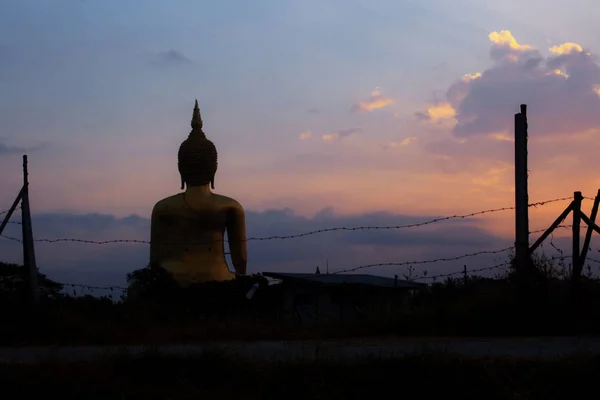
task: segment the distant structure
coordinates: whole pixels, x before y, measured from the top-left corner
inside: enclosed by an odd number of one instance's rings
[[[289,322],[304,325],[313,325],[321,323],[346,323],[350,324],[375,318],[388,318],[408,310],[410,306],[410,299],[417,292],[427,288],[426,284],[392,278],[363,274],[324,274],[263,272],[262,276],[281,281],[282,303],[282,317]]]
[[[218,161],[216,146],[205,135],[199,108],[196,100],[191,123],[192,130],[186,140],[181,144],[178,154],[178,167],[181,178],[181,189],[185,191],[159,201],[153,208],[151,220],[150,264],[161,267],[169,271],[177,282],[184,286],[197,282],[234,280],[236,274],[245,274],[247,261],[245,215],[243,207],[234,199],[213,193]],[[229,270],[225,257],[224,236],[227,231],[229,247],[235,274]]]

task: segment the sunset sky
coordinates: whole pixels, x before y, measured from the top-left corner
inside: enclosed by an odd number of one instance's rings
[[[597,56],[600,52],[600,7],[590,0],[468,0],[368,1],[348,0],[261,1],[225,0],[215,2],[181,1],[85,0],[75,1],[3,0],[0,20],[0,211],[9,208],[21,185],[21,154],[29,154],[34,236],[38,238],[149,239],[149,215],[156,201],[179,191],[176,151],[189,132],[194,99],[198,98],[206,133],[220,151],[215,191],[236,198],[248,211],[248,236],[271,236],[344,225],[391,225],[514,205],[513,117],[522,102],[528,104],[530,189],[531,202],[572,195],[577,190],[592,198],[600,186],[600,69]],[[362,264],[451,257],[474,251],[500,249],[512,244],[514,217],[509,211],[481,215],[476,219],[394,231],[334,233],[284,241],[249,242],[249,270],[312,271],[326,259],[338,270]],[[59,279],[88,283],[120,284],[124,272],[146,265],[148,245],[37,244],[39,267]],[[569,202],[556,202],[530,211],[531,230],[546,228]],[[430,273],[450,271],[467,264],[482,268],[497,259],[491,257],[425,266]],[[0,239],[2,261],[22,262],[19,243]],[[384,274],[405,273],[405,269],[389,267],[361,271]],[[11,224],[4,234],[19,236],[19,227]]]

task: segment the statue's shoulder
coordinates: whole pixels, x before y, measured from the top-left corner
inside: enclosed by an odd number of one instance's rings
[[[225,206],[231,209],[234,209],[243,211],[243,208],[241,204],[236,200],[230,197],[224,196],[225,195],[214,194],[215,198],[216,201],[224,206]]]
[[[153,213],[161,212],[163,211],[172,209],[174,207],[181,205],[183,202],[183,194],[179,193],[168,197],[161,200],[156,203],[153,208]]]

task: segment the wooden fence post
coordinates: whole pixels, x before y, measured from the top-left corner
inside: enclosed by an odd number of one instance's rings
[[[515,247],[516,266],[517,271],[523,272],[530,267],[529,239],[528,202],[528,177],[527,156],[528,158],[527,144],[528,126],[526,112],[526,104],[520,106],[521,113],[515,114],[514,140],[515,144]]]
[[[588,225],[584,242],[581,252],[577,273],[580,277],[585,263],[591,240],[592,235],[594,230],[593,227]],[[597,216],[598,210],[600,203],[600,191],[599,189],[595,198],[590,216],[590,221],[595,222]]]
[[[18,195],[14,201],[11,207],[6,214],[4,218],[4,219],[0,225],[0,236],[5,228],[22,198],[24,189],[22,187]]]
[[[23,177],[24,181],[23,185],[22,206],[22,227],[23,255],[24,267],[28,274],[30,297],[33,306],[36,307],[39,303],[38,271],[35,258],[34,243],[32,229],[28,187],[29,185],[28,178],[27,155],[23,155]]]
[[[580,233],[581,211],[581,205],[583,197],[581,192],[574,192],[573,209],[572,237],[572,267],[571,269],[572,279],[578,279],[578,271],[580,264]]]
[[[550,234],[559,226],[573,209],[574,200],[572,201],[553,223],[536,241],[529,249],[530,254],[532,254]]]

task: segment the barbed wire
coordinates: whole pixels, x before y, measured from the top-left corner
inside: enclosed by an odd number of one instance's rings
[[[428,264],[440,262],[444,262],[453,261],[485,254],[495,254],[508,251],[514,249],[515,245],[501,249],[497,250],[485,250],[471,253],[467,253],[459,256],[443,258],[439,258],[428,260],[415,261],[397,262],[379,263],[364,265],[356,267],[349,269],[340,270],[333,273],[334,274],[340,274],[346,272],[353,272],[362,269],[377,267],[382,266],[398,266],[411,265]]]
[[[7,214],[10,210],[11,209],[6,209],[8,210],[0,211],[0,215],[2,215]],[[12,211],[14,211],[23,209],[22,208],[20,204],[19,205],[19,206],[15,208],[16,209]]]
[[[554,228],[557,229],[563,229],[572,228],[572,224],[561,224]],[[541,228],[543,229],[539,229],[532,231],[528,232],[531,234],[540,233],[544,232],[549,228]]]
[[[421,280],[430,279],[435,280],[441,278],[459,275],[463,275],[466,271],[462,270],[458,271],[444,274],[440,274],[432,276],[420,276],[412,279],[415,280]],[[487,271],[500,268],[504,266],[510,266],[512,262],[509,261],[501,263],[492,266],[476,269],[468,270],[467,272],[472,275],[473,273]],[[567,259],[573,257],[569,255],[563,255],[551,257],[546,260],[550,261],[562,260]],[[600,264],[600,260],[598,260],[591,258],[587,258],[585,262],[591,262],[596,264]]]
[[[120,239],[101,241],[97,241],[81,239],[60,238],[58,239],[34,239],[34,241],[39,242],[55,243],[58,242],[74,242],[90,244],[99,244],[122,243],[129,243],[148,244],[152,243],[149,241],[130,239]],[[22,243],[22,240],[17,238],[6,235],[0,235],[2,237],[6,239],[16,241]],[[558,225],[555,229],[562,229],[571,228],[572,224],[568,224],[564,225]],[[528,232],[531,234],[545,232],[547,228],[540,229]],[[255,238],[251,237],[246,241],[257,240],[266,240],[270,238]],[[383,229],[386,227],[371,227],[374,229]],[[21,222],[13,222],[11,223],[21,224]],[[359,228],[345,228],[350,230]],[[183,242],[193,244],[197,242]],[[176,244],[181,242],[172,242]],[[329,228],[332,229],[340,229],[338,228]]]
[[[129,288],[116,285],[108,286],[97,286],[81,284],[57,282],[58,284],[62,285],[64,291],[66,287],[74,288],[78,287],[83,289],[94,290],[106,290],[112,292],[117,291],[126,292]],[[423,264],[427,263],[454,260],[471,256],[487,253],[487,254],[498,253],[512,249],[515,246],[499,250],[467,254],[453,258],[440,259],[424,261],[414,261],[409,263],[385,264],[372,264],[372,266],[385,265],[396,265]],[[465,274],[465,269],[452,272],[428,276],[424,275],[410,279],[411,281],[426,280],[431,280],[435,282],[438,278],[443,278]],[[468,274],[471,274],[493,270],[512,265],[510,260],[490,266],[467,270]],[[573,256],[565,255],[549,257],[547,261],[564,260]],[[600,265],[600,260],[589,258],[585,262],[592,262]],[[338,271],[332,274],[337,274],[344,271]]]
[[[14,237],[2,234],[0,236],[1,237],[5,239],[15,241],[21,243],[22,243],[22,240]]]
[[[65,286],[73,288],[79,287],[80,288],[92,290],[108,290],[112,292],[112,291],[117,290],[123,291],[123,292],[128,290],[128,288],[115,285],[109,286],[96,286],[81,284],[68,283],[56,282],[61,285],[62,285],[64,290]]]
[[[339,227],[319,229],[297,234],[287,235],[276,235],[265,237],[251,237],[246,239],[246,241],[255,241],[278,240],[292,239],[309,236],[317,234],[338,231],[386,230],[394,230],[419,227],[445,221],[456,219],[463,219],[485,214],[511,210],[515,210],[514,206],[510,207],[504,207],[479,211],[466,214],[440,217],[429,220],[423,222],[399,225],[376,226]],[[134,239],[117,239],[100,241],[83,239],[67,238],[45,239],[34,239],[35,242],[53,243],[64,242],[69,242],[100,245],[122,243],[151,244],[151,241]],[[556,202],[571,200],[571,197],[562,197],[549,200],[541,201],[529,204],[529,207],[537,207]],[[191,242],[163,242],[166,244],[195,244],[204,242],[189,241]],[[4,235],[0,236],[10,240],[21,242],[21,240],[16,238]],[[218,239],[213,241],[214,243],[230,241],[223,239]]]
[[[37,242],[46,242],[50,243],[61,242],[76,242],[90,244],[99,244],[122,243],[129,243],[148,244],[152,243],[149,241],[130,239],[120,239],[101,241],[97,241],[81,239],[60,238],[58,239],[33,239]],[[368,229],[368,228],[375,229],[384,229],[386,228],[393,229],[397,227],[358,227],[356,228],[342,228],[347,230]],[[22,240],[20,239],[5,235],[0,235],[2,237],[9,240],[17,241],[22,243]],[[559,225],[554,229],[559,229],[572,228],[571,223],[566,225]],[[528,232],[531,234],[545,232],[547,228],[540,229]],[[266,240],[270,237],[260,238],[255,238],[251,237],[246,241],[257,240]],[[17,224],[21,225],[23,223],[16,221],[9,221],[9,223]],[[183,242],[193,244],[197,242]],[[343,229],[341,228],[328,228],[331,229]],[[286,237],[278,237],[282,239]]]
[[[441,217],[422,222],[402,225],[377,226],[340,227],[320,229],[298,234],[282,236],[278,235],[266,237],[249,237],[246,241],[257,240],[292,239],[322,233],[336,231],[381,230],[391,230],[418,227],[454,219],[462,219],[484,214],[510,210],[514,210],[515,206],[484,210],[466,214]],[[452,261],[485,254],[495,254],[512,250],[515,246],[512,246],[497,250],[486,250],[462,255],[454,257],[440,258],[429,260],[411,261],[395,263],[381,263],[371,264],[334,272],[336,274],[380,266],[393,266],[416,265]],[[68,238],[60,238],[56,239],[35,239],[36,242],[56,243],[61,242],[72,242],[92,244],[129,243],[150,244],[150,241],[131,239],[123,239],[99,241]],[[77,287],[93,290],[119,290],[124,291],[128,289],[118,286],[97,286],[68,283],[59,283],[64,286]],[[556,202],[571,200],[570,196],[531,203],[528,207],[537,207]],[[414,279],[433,279],[452,276],[465,273],[463,270],[450,273],[419,277]],[[511,263],[505,262],[493,266],[472,270],[468,273],[481,272],[496,269]],[[13,241],[22,242],[20,239],[4,235],[0,236]],[[540,229],[529,232],[534,233],[543,232],[547,229]],[[572,225],[560,225],[556,228],[568,228]],[[562,259],[570,257],[563,255],[552,259]],[[589,259],[589,261],[600,263],[598,260]],[[9,210],[4,210],[0,215],[6,214]],[[12,223],[21,224],[17,221],[8,221]],[[594,200],[593,198],[583,197],[587,200]],[[551,236],[551,246],[553,237]]]
[[[563,250],[558,247],[554,242],[554,234],[552,231],[550,234],[550,239],[549,243],[552,248],[556,251],[561,254],[561,258],[565,258]]]
[[[278,235],[266,237],[250,237],[246,241],[257,240],[292,239],[322,233],[336,231],[383,230],[389,230],[418,227],[454,219],[462,219],[484,214],[511,210],[515,210],[514,206],[486,210],[460,215],[455,215],[435,218],[424,222],[400,225],[377,226],[340,227],[320,229],[298,234],[282,236]],[[514,249],[514,245],[498,250],[486,250],[453,257],[449,257],[426,260],[391,263],[379,263],[359,266],[354,268],[337,271],[332,274],[340,274],[346,272],[353,272],[358,270],[380,266],[391,266],[420,265],[433,263],[453,261],[485,254],[496,254]],[[98,241],[80,239],[61,238],[57,239],[35,239],[36,242],[54,243],[59,242],[73,242],[93,244],[128,243],[150,244],[150,241],[131,239],[125,239]],[[58,282],[62,287],[81,288],[91,290],[121,291],[125,292],[127,288],[115,285],[109,286],[96,286],[90,285]],[[430,279],[434,281],[439,278],[449,277],[464,274],[464,270],[430,276],[419,276],[411,280],[421,280]],[[508,261],[488,267],[470,270],[470,274],[497,269],[512,264]],[[532,203],[529,207],[543,206],[547,204],[562,201],[571,200],[571,196]],[[562,251],[554,246],[552,234],[549,244],[561,253],[561,257],[553,257],[549,260],[570,258],[572,256],[565,256]],[[20,239],[4,235],[0,235],[7,239],[22,242]],[[600,260],[588,258],[589,262],[600,264]],[[544,232],[547,228],[532,231],[529,233],[537,233]],[[560,225],[556,228],[569,228],[573,225]],[[19,221],[8,221],[12,224],[23,224]],[[7,213],[11,210],[0,211],[0,216]],[[594,200],[594,198],[583,197],[587,200]]]
[[[569,197],[564,197],[552,199],[551,200],[541,201],[529,204],[529,207],[537,207],[537,206],[560,201],[571,200],[573,196],[567,196]],[[495,209],[487,210],[479,212],[478,213],[490,212],[499,211],[511,210],[515,208],[514,206],[510,207],[506,207]],[[4,215],[10,211],[10,209],[0,211],[0,215]],[[595,198],[584,196],[583,197],[584,200],[595,200]]]
[[[458,271],[449,273],[441,274],[430,276],[422,276],[412,279],[415,280],[420,280],[431,279],[435,281],[435,279],[465,274],[465,270]],[[512,263],[509,261],[501,263],[488,267],[476,269],[466,271],[470,274],[497,269],[504,266],[508,266]]]
[[[127,291],[128,288],[116,285],[108,286],[97,286],[80,284],[57,282],[59,284],[63,286],[63,290],[67,287],[75,288],[77,287],[90,290],[107,290],[112,292],[115,290],[119,290],[123,292]],[[459,271],[448,273],[431,276],[423,276],[411,279],[414,280],[432,279],[434,280],[441,277],[446,277],[463,274],[463,270]],[[496,269],[506,265],[510,265],[510,262],[505,262],[493,266],[470,270],[467,272],[473,273],[486,271]],[[449,261],[454,259],[443,259],[424,261],[414,261],[409,264],[422,264],[443,261]],[[511,248],[507,248],[496,251],[487,251],[488,254],[509,250]],[[463,255],[465,256],[454,258],[457,259],[464,258],[470,255]],[[398,265],[407,265],[410,263],[398,263]],[[333,275],[345,271],[339,271],[331,275]],[[395,265],[393,264],[382,264],[385,265]],[[378,264],[373,264],[373,266],[380,265]],[[483,255],[483,252],[478,253]],[[471,255],[477,255],[476,253]]]

